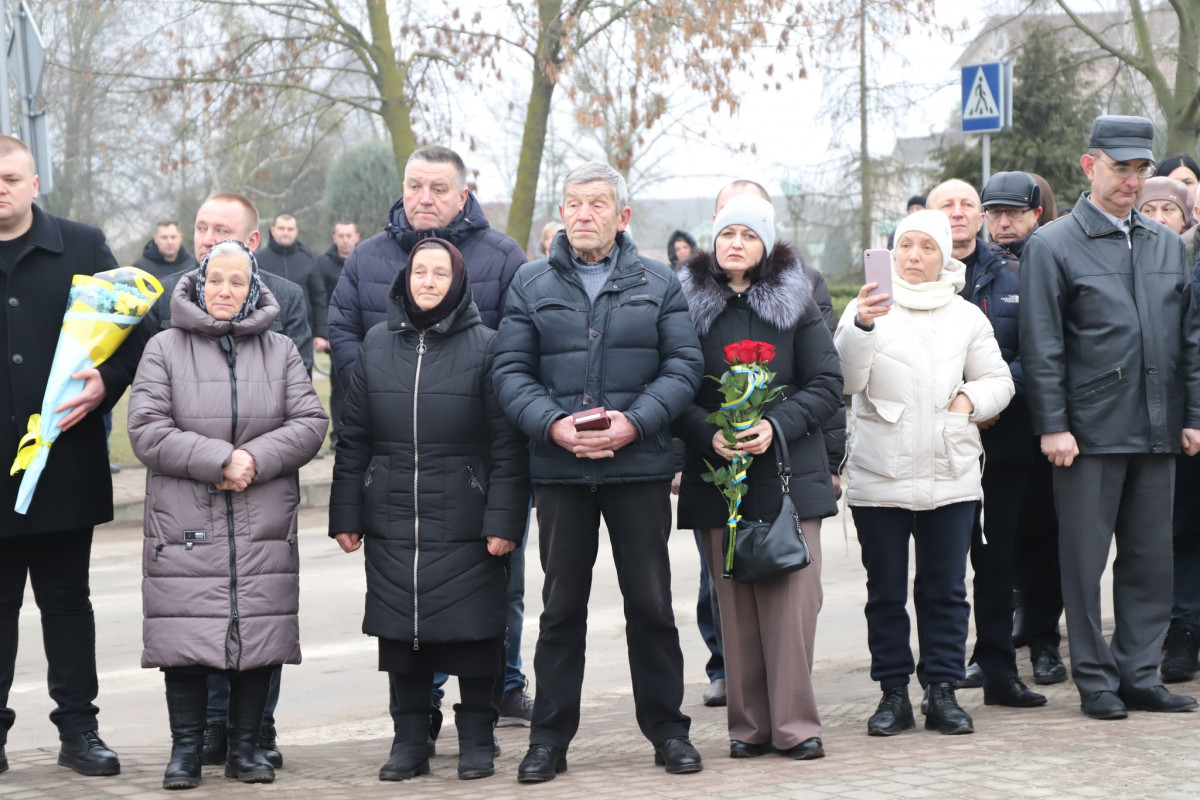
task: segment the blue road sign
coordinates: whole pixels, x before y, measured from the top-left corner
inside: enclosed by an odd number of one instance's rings
[[[1002,64],[998,62],[966,66],[962,68],[962,128],[963,132],[985,133],[998,132],[1005,129],[1005,117],[1004,110],[1006,106],[1002,76]]]

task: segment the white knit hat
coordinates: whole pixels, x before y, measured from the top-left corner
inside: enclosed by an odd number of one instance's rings
[[[903,234],[912,231],[921,232],[933,238],[940,250],[943,260],[942,265],[943,269],[952,258],[952,235],[948,217],[944,212],[936,210],[922,210],[909,215],[900,222],[894,233],[894,242],[898,244]]]
[[[712,232],[714,243],[723,229],[736,224],[745,226],[755,232],[764,244],[764,258],[771,254],[775,240],[775,214],[772,204],[758,195],[747,193],[734,196],[722,208],[714,219]]]

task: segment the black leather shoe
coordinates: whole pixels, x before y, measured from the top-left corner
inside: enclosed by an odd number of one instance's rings
[[[698,752],[687,737],[673,737],[655,747],[655,765],[665,767],[667,773],[674,774],[685,774],[698,772],[703,769],[702,760]]]
[[[1200,645],[1190,631],[1179,625],[1174,625],[1169,628],[1163,647],[1163,658],[1160,669],[1163,682],[1185,682],[1191,680],[1200,669]]]
[[[976,662],[970,662],[966,669],[965,676],[957,682],[957,689],[975,688],[979,688],[983,686],[984,682],[984,677],[982,669]]]
[[[819,737],[811,737],[790,748],[775,750],[781,755],[797,760],[809,760],[823,758],[825,757],[822,741]]]
[[[908,697],[908,686],[904,685],[884,691],[876,710],[868,722],[868,735],[877,736],[891,736],[916,727],[911,704]]]
[[[751,758],[763,756],[772,752],[773,748],[770,741],[756,744],[744,742],[737,740],[731,740],[730,747],[730,758]]]
[[[1044,695],[1031,691],[1018,677],[996,684],[985,684],[983,688],[984,705],[998,705],[1022,708],[1038,707],[1046,704],[1047,699]]]
[[[1171,693],[1162,684],[1146,689],[1123,689],[1118,692],[1120,699],[1127,708],[1144,711],[1159,712],[1178,712],[1189,711],[1196,708],[1198,704],[1195,698],[1189,696]]]
[[[524,783],[546,782],[554,779],[556,775],[567,771],[566,749],[544,744],[535,744],[530,746],[518,769],[518,781]]]
[[[718,678],[713,680],[703,694],[703,702],[705,706],[712,707],[725,707],[727,704],[726,678]]]
[[[226,759],[228,743],[226,722],[220,721],[218,722],[209,722],[206,726],[203,736],[202,749],[202,765],[223,765]]]
[[[260,732],[258,745],[264,757],[273,769],[281,769],[283,765],[283,758],[277,746],[277,734],[274,725],[269,725],[264,723],[261,728]]]
[[[1031,658],[1035,684],[1042,685],[1050,685],[1067,681],[1067,670],[1057,647],[1048,645],[1039,647],[1031,646]]]
[[[106,746],[95,729],[66,737],[62,742],[57,764],[73,769],[80,774],[88,776],[107,776],[120,774],[120,764],[117,755]]]
[[[935,730],[946,735],[970,734],[974,732],[973,720],[959,705],[956,699],[954,684],[948,683],[931,684],[928,688],[928,696],[929,702],[924,725],[927,730]]]
[[[1081,695],[1081,708],[1084,714],[1091,718],[1104,720],[1123,719],[1128,716],[1127,708],[1116,692],[1109,690],[1104,690]]]

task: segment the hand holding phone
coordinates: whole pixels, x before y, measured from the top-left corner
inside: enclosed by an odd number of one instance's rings
[[[869,249],[864,252],[864,270],[866,281],[857,298],[857,310],[856,314],[859,324],[865,327],[873,326],[875,318],[887,313],[893,303],[893,275],[891,255],[889,251],[882,249]]]

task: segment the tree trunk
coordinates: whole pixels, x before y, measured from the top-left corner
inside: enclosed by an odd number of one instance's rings
[[[533,68],[533,78],[524,126],[515,183],[512,194],[506,232],[524,248],[528,248],[536,205],[539,176],[548,128],[552,97],[556,86],[562,35],[562,23],[561,18],[562,0],[539,0],[539,33]]]
[[[1183,153],[1194,156],[1198,136],[1200,132],[1200,75],[1195,66],[1200,55],[1200,2],[1191,1],[1175,5],[1178,19],[1178,50],[1176,54],[1176,66],[1173,108],[1163,110],[1167,117],[1167,141],[1166,154]]]
[[[866,27],[866,10],[867,0],[860,0],[860,20],[859,43],[860,57],[859,70],[860,128],[860,178],[861,182],[860,199],[860,245],[863,250],[871,248],[872,232],[872,169],[868,147],[868,105]]]
[[[416,141],[411,122],[411,109],[405,93],[406,74],[398,63],[391,34],[389,18],[385,0],[367,0],[368,13],[371,35],[370,55],[376,69],[374,80],[380,95],[380,115],[390,134],[398,174],[403,178],[405,166],[410,155],[416,148]]]

